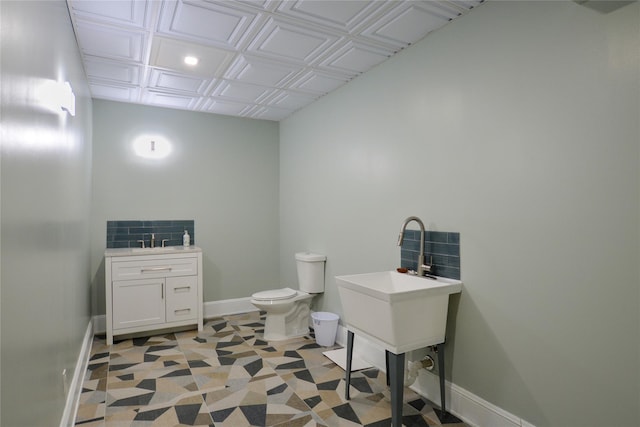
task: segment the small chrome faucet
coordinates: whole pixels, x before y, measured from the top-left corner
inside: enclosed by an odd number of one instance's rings
[[[150,247],[153,248],[155,248],[155,233],[151,233],[150,243]]]
[[[408,224],[412,221],[417,222],[420,228],[420,250],[418,260],[417,275],[421,277],[425,275],[425,273],[432,273],[432,265],[424,263],[424,250],[425,228],[423,223],[421,219],[415,216],[412,216],[405,219],[402,225],[398,239],[397,245],[400,246],[402,245],[404,237],[404,233]]]

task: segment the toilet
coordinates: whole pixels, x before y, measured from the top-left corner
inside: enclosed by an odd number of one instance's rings
[[[324,275],[326,256],[307,252],[295,253],[297,266],[298,284],[298,289],[286,288],[257,292],[252,295],[251,303],[257,308],[266,312],[264,335],[265,341],[279,341],[303,336],[309,334],[309,320],[311,304],[314,294],[324,293]]]

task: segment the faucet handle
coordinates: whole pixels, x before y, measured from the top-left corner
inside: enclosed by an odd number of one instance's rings
[[[423,273],[428,274],[433,274],[434,270],[434,268],[432,256],[430,256],[429,262],[428,264],[424,263],[422,265],[422,269]]]

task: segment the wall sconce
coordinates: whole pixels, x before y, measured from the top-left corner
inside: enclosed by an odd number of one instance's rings
[[[134,140],[133,145],[134,150],[137,155],[144,158],[159,159],[166,157],[171,153],[171,146],[167,139],[161,136],[153,135],[142,135]]]
[[[70,115],[75,116],[75,96],[69,82],[60,82],[52,80],[46,80],[38,89],[37,94],[39,101],[44,107],[53,112],[58,113],[65,111],[69,113]]]
[[[62,109],[67,111],[71,116],[75,116],[75,95],[73,91],[69,82],[64,82],[64,83],[61,89],[60,101],[60,105]]]

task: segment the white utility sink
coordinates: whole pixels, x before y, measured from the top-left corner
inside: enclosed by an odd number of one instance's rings
[[[432,278],[415,276],[393,271],[379,272],[335,277],[343,307],[343,318],[349,330],[372,340],[391,352],[398,354],[444,342],[449,298],[450,294],[462,292],[462,281],[439,277]]]

